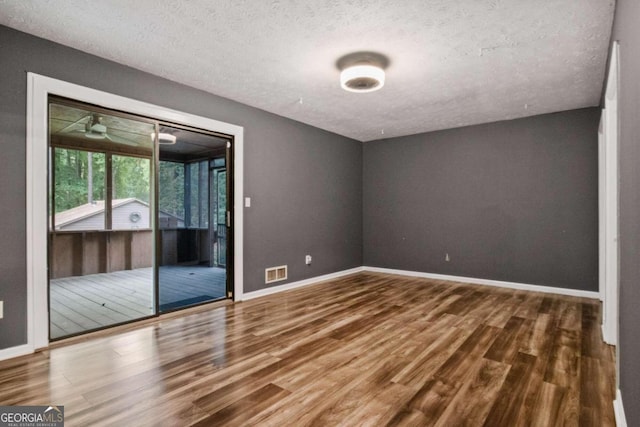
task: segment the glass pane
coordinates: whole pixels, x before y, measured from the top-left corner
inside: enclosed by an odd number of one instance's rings
[[[184,173],[185,169],[184,164],[175,162],[165,161],[160,161],[159,166],[159,228],[184,228],[185,224],[184,218],[185,212],[184,198],[185,194],[185,178]]]
[[[215,207],[218,193],[214,176],[219,170],[209,166],[215,166],[214,160],[225,150],[227,141],[207,134],[162,125],[158,131],[176,138],[175,142],[170,139],[160,140],[159,151],[160,156],[159,185],[160,246],[159,287],[159,310],[163,312],[226,297],[226,270],[224,265],[225,259],[220,257],[226,237],[226,226],[217,226],[218,212]],[[171,226],[171,220],[179,226]]]
[[[54,148],[54,171],[53,175],[55,180],[52,190],[54,200],[53,204],[55,229],[63,231],[86,230],[105,230],[105,211],[104,207],[105,199],[105,153],[95,153],[84,151],[60,148]]]
[[[199,163],[198,188],[198,228],[208,228],[209,222],[209,170],[207,161],[203,161]]]
[[[208,161],[202,161],[189,163],[185,165],[187,174],[185,191],[187,195],[187,199],[185,203],[186,214],[188,218],[186,226],[189,228],[208,228],[209,220],[209,174]]]
[[[217,220],[218,224],[225,224],[226,220],[227,201],[226,198],[226,181],[227,175],[225,170],[223,170],[218,172],[216,176],[217,180],[216,184],[217,188]]]
[[[68,106],[54,102],[49,105],[50,176],[49,181],[51,221],[49,263],[49,313],[50,339],[57,339],[131,321],[154,314],[154,236],[150,226],[152,132],[154,128],[151,124],[97,111],[90,106]],[[108,206],[105,201],[110,191],[113,202]]]
[[[112,162],[112,230],[137,229],[151,229],[150,188],[150,159],[117,155],[112,155]]]
[[[227,175],[226,170],[222,169],[218,169],[215,174],[216,200],[217,232],[216,257],[218,266],[226,266],[226,262],[227,242],[226,233],[227,191],[226,181]]]
[[[189,177],[188,189],[189,193],[189,214],[190,212],[188,227],[193,228],[199,228],[199,198],[200,192],[198,183],[200,167],[200,163],[188,163]]]
[[[153,140],[152,135],[155,129],[153,124],[94,111],[89,107],[63,105],[51,102],[49,110],[49,125],[51,146],[63,146],[95,151],[106,151],[135,154],[148,156],[152,156]]]

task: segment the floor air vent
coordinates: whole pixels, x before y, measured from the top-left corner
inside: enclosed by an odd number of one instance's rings
[[[287,266],[285,265],[283,266],[273,267],[265,269],[265,283],[270,283],[285,280],[287,279]]]

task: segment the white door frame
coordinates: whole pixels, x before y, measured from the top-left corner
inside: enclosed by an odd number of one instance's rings
[[[618,184],[619,180],[618,159],[618,122],[619,47],[618,42],[613,42],[605,94],[605,107],[602,112],[599,136],[599,191],[600,259],[600,291],[603,302],[603,322],[602,326],[603,338],[606,343],[617,346],[618,340],[619,257],[619,209]]]
[[[27,157],[26,161],[27,177],[27,304],[28,338],[27,345],[21,353],[27,353],[49,346],[48,332],[49,328],[47,274],[47,220],[48,96],[55,95],[165,121],[192,126],[212,131],[228,134],[234,136],[234,204],[234,299],[242,300],[243,294],[243,127],[182,112],[66,82],[32,73],[27,73],[27,134],[26,145]]]
[[[598,198],[599,220],[599,282],[599,289],[600,301],[604,304],[605,299],[606,269],[606,201],[606,180],[605,178],[606,164],[605,134],[604,133],[606,116],[603,109],[601,114],[598,132]],[[603,304],[602,322],[603,328],[607,320]]]

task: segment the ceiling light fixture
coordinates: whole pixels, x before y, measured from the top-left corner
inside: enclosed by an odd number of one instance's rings
[[[158,134],[158,143],[164,145],[172,145],[176,144],[177,140],[177,136],[167,133],[162,133],[162,132]],[[153,142],[155,139],[155,132],[151,132],[150,136]]]
[[[389,60],[383,55],[372,52],[357,52],[340,57],[336,64],[340,72],[340,84],[343,89],[352,92],[358,92],[362,93],[371,92],[381,89],[384,85],[385,81],[385,68],[389,65]]]
[[[370,92],[378,90],[384,86],[385,76],[384,70],[374,65],[354,65],[341,71],[340,81],[342,88],[348,91],[355,92]]]
[[[90,115],[88,120],[85,126],[85,137],[93,139],[105,139],[106,137],[107,127],[102,124],[102,118],[99,114],[95,113]]]

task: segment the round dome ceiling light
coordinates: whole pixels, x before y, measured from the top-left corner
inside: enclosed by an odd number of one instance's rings
[[[344,56],[339,59],[336,64],[337,68],[341,71],[340,76],[340,84],[343,89],[352,92],[358,92],[362,93],[371,92],[381,89],[384,85],[385,81],[385,69],[390,62],[386,56],[373,52],[356,52]]]
[[[342,70],[340,78],[341,87],[347,91],[356,92],[371,92],[381,89],[384,85],[385,77],[385,73],[383,69],[374,65],[362,64],[364,65],[354,65]]]
[[[168,133],[164,133],[160,132],[158,135],[158,143],[164,145],[172,145],[176,144],[177,140],[176,136]],[[152,132],[150,135],[152,142],[155,141],[155,132]]]

